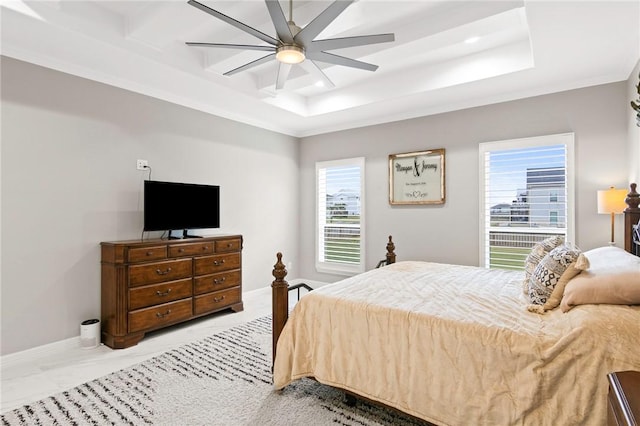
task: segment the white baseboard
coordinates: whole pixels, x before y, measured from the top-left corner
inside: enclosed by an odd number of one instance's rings
[[[0,359],[0,366],[3,368],[11,367],[19,363],[22,364],[40,359],[44,356],[59,353],[80,347],[80,336],[76,336],[74,337],[58,341],[13,353],[1,356]]]

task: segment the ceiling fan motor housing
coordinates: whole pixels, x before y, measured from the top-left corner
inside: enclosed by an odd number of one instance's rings
[[[293,37],[294,37],[301,31],[301,27],[297,26],[293,21],[288,21],[287,23]]]

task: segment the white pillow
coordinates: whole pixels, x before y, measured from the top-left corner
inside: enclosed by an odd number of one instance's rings
[[[617,272],[621,268],[634,267],[640,264],[640,257],[634,255],[621,248],[614,246],[605,246],[585,251],[584,254],[589,259],[590,265],[589,270],[596,270],[600,272]]]

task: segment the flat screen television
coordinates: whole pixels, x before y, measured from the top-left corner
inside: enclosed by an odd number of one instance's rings
[[[220,187],[216,185],[210,185],[174,182],[169,182],[146,180],[144,184],[144,231],[162,231],[183,230],[183,237],[195,237],[188,234],[187,230],[193,229],[214,228],[220,228]]]

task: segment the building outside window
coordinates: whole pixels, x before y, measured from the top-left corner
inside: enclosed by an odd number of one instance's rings
[[[316,246],[316,269],[320,272],[353,275],[364,271],[364,157],[322,162],[316,163],[316,201],[317,205]]]
[[[480,199],[481,219],[480,242],[480,264],[487,267],[509,269],[523,269],[524,260],[535,243],[554,235],[563,235],[566,241],[573,242],[574,217],[573,196],[573,133],[505,141],[480,143]]]

